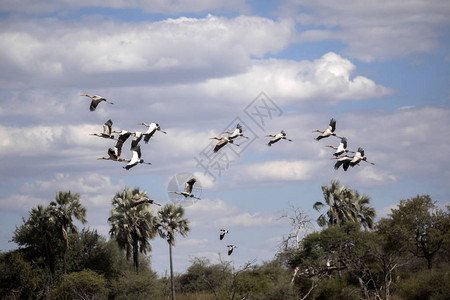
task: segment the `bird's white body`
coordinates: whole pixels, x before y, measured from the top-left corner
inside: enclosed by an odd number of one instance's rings
[[[234,248],[237,248],[237,246],[233,245],[229,245],[227,246],[228,248],[228,255],[231,255],[233,251]]]
[[[159,124],[153,122],[149,124],[142,122],[143,123],[138,123],[138,125],[143,125],[147,127],[148,127],[147,131],[143,134],[145,143],[147,144],[156,131],[160,131],[165,134],[168,133],[160,129],[160,127]]]
[[[107,101],[107,99],[103,97],[98,95],[93,95],[93,96],[86,94],[84,94],[80,96],[85,96],[91,98],[90,111],[95,111],[96,108],[100,102],[104,101],[110,104],[114,104],[111,102]]]
[[[286,133],[282,130],[281,132],[276,134],[277,135],[266,135],[266,137],[273,137],[269,142],[267,145],[270,146],[275,143],[283,139],[284,139],[288,141],[292,141],[292,140],[287,138],[286,135]]]
[[[241,125],[239,124],[237,124],[235,130],[231,132],[232,131],[226,131],[223,133],[227,133],[229,134],[228,139],[232,140],[238,137],[242,137],[247,138],[249,137],[243,135],[243,130]]]
[[[186,198],[192,198],[199,199],[192,194],[193,185],[195,184],[196,180],[195,178],[192,178],[186,182],[184,191],[182,192],[171,191],[170,193],[172,193],[184,196]]]
[[[228,234],[228,230],[222,229],[220,231],[220,237],[219,235],[220,239],[221,241],[224,237],[227,232]]]

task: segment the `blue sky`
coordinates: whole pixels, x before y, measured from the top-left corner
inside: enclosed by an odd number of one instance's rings
[[[232,1],[208,0],[186,1],[70,1],[6,1],[0,4],[0,238],[0,250],[5,251],[18,247],[10,241],[14,230],[33,207],[53,200],[57,191],[68,190],[78,193],[87,209],[88,226],[107,236],[111,198],[125,187],[139,187],[162,204],[171,203],[167,187],[172,176],[185,172],[195,174],[202,186],[202,200],[185,208],[193,229],[187,238],[179,238],[175,250],[175,270],[183,273],[192,258],[203,256],[216,263],[219,256],[232,260],[236,267],[254,259],[258,262],[272,259],[282,238],[292,231],[288,221],[279,217],[292,205],[300,208],[314,221],[319,214],[311,209],[314,202],[322,200],[321,186],[335,179],[370,196],[379,217],[383,217],[401,200],[428,193],[443,208],[449,200],[450,135],[449,82],[449,24],[450,4],[446,1],[314,1]],[[142,144],[143,158],[153,165],[140,165],[127,171],[118,163],[98,160],[112,145],[110,141],[90,136],[91,132],[99,132],[107,119],[112,119],[114,130],[146,131],[138,122],[158,122],[168,135],[155,134],[149,144]],[[332,152],[326,145],[338,145],[336,137],[315,141],[314,129],[324,130],[332,116],[337,120],[337,134],[348,137],[350,149],[364,148],[368,159],[376,165],[362,164],[347,171],[333,169]],[[251,142],[241,139],[238,147],[223,148],[219,153],[230,160],[220,173],[214,168],[208,176],[196,161],[210,144],[210,137],[217,136],[240,121]],[[168,268],[168,250],[165,241],[152,240],[152,266],[161,276]],[[265,101],[277,112],[260,124],[251,112]],[[101,103],[95,112],[89,112],[89,100],[80,94],[100,94],[115,104]],[[274,134],[284,129],[292,142],[282,141],[268,148],[266,134]],[[225,257],[228,242],[239,246],[231,257]],[[227,228],[230,232],[222,242],[218,240],[219,228]],[[122,157],[130,158],[128,141]]]

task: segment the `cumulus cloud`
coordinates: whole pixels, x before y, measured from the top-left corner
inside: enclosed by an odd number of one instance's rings
[[[247,102],[252,99],[262,90],[272,97],[281,105],[295,103],[301,100],[307,100],[318,99],[333,102],[333,101],[378,98],[393,93],[392,89],[383,86],[364,76],[354,75],[357,67],[347,59],[335,53],[331,52],[313,61],[295,61],[275,59],[259,60],[254,60],[247,72],[223,78],[214,78],[197,85],[199,90],[209,97],[213,98],[219,95],[231,100],[235,99],[236,95]]]
[[[245,71],[252,57],[261,57],[268,53],[277,52],[286,46],[293,30],[290,21],[274,21],[263,17],[241,16],[231,19],[209,15],[204,18],[192,18],[182,17],[155,22],[125,23],[91,20],[71,24],[52,19],[40,20],[26,20],[3,22],[8,25],[0,34],[0,65],[3,70],[9,70],[7,77],[0,77],[1,86],[12,85],[29,84],[28,80],[49,86],[73,84],[74,80],[86,85],[107,81],[111,85],[159,84],[201,80],[207,77],[220,77]],[[116,72],[112,77],[110,72]]]

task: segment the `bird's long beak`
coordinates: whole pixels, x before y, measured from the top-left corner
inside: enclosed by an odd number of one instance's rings
[[[144,125],[144,123],[138,123],[138,125]]]
[[[81,94],[83,95],[79,95],[82,96],[88,96],[88,94]]]
[[[158,130],[161,132],[165,134],[167,134],[167,132],[162,130]]]

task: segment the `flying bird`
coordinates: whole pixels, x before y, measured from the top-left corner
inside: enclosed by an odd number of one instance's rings
[[[237,146],[240,146],[236,144],[234,144],[234,140],[227,137],[220,137],[222,138],[216,137],[211,138],[209,139],[214,139],[219,140],[219,141],[214,148],[213,152],[217,152],[222,148],[228,143],[233,144]]]
[[[152,163],[144,162],[143,158],[142,160],[141,157],[141,150],[139,145],[136,146],[136,147],[132,149],[132,158],[129,160],[123,160],[128,162],[128,164],[122,168],[128,170],[133,167],[140,163],[143,164],[148,164],[150,165]]]
[[[220,231],[220,239],[221,241],[224,237],[227,232],[228,234],[228,230],[222,229]]]
[[[131,143],[131,148],[130,148],[131,150],[137,146],[138,146],[139,142],[140,142],[143,136],[142,132],[137,131],[131,134],[135,135],[134,136]]]
[[[139,125],[143,125],[147,127],[148,127],[148,129],[144,134],[144,141],[146,144],[148,143],[150,139],[156,131],[159,131],[165,134],[167,134],[167,132],[162,130],[161,129],[158,123],[152,123],[148,124],[143,122],[140,123],[137,124]]]
[[[132,202],[132,207],[138,206],[138,205],[146,203],[151,204],[158,205],[156,206],[160,206],[162,205],[153,201],[155,200],[151,199],[147,198],[149,197],[144,197],[136,198],[132,197],[134,198],[128,198],[136,201],[133,204]]]
[[[185,188],[183,192],[179,192],[171,191],[170,193],[178,194],[183,196],[186,198],[191,197],[189,198],[194,198],[200,200],[200,198],[195,197],[192,193],[193,185],[195,184],[196,180],[195,178],[192,178],[185,183]]]
[[[240,136],[248,139],[248,137],[243,135],[243,131],[242,126],[238,123],[235,128],[234,131],[226,131],[223,133],[227,133],[229,134],[228,139],[232,140]]]
[[[237,248],[237,246],[233,245],[229,245],[227,246],[228,248],[228,255],[231,255],[233,251],[234,248]]]
[[[275,135],[266,135],[266,137],[273,137],[269,142],[267,145],[270,146],[275,143],[281,140],[282,139],[284,139],[288,141],[293,141],[290,139],[286,138],[286,133],[282,130],[281,132]]]
[[[337,136],[334,132],[336,128],[336,121],[333,117],[330,121],[329,125],[325,131],[317,130],[312,131],[314,132],[318,132],[323,133],[317,137],[316,140],[320,140],[320,139],[328,137],[332,135],[337,137],[340,138],[342,137]]]
[[[112,124],[113,124],[111,120],[109,120],[105,122],[103,126],[103,133],[92,133],[89,135],[93,135],[104,138],[114,139],[114,137],[112,134]]]
[[[114,103],[107,101],[104,97],[97,95],[95,95],[91,96],[87,94],[84,94],[80,96],[85,96],[91,98],[90,111],[95,111],[96,108],[100,102],[104,101],[110,104],[114,104]]]
[[[123,162],[121,161],[126,161],[127,160],[120,158],[119,157],[117,153],[118,151],[116,147],[113,148],[109,148],[107,154],[108,152],[108,157],[101,157],[97,159],[101,160],[99,159],[110,160]]]
[[[115,144],[114,150],[117,157],[120,157],[122,149],[122,147],[125,141],[129,138],[132,133],[126,130],[122,130],[120,131],[112,131],[112,133],[118,133],[119,135],[117,139],[116,146]]]
[[[364,149],[360,147],[359,147],[356,153],[353,158],[350,162],[350,166],[354,167],[354,166],[359,164],[362,161],[364,161],[370,164],[374,165],[374,163],[367,161],[366,157],[364,155]]]
[[[344,171],[348,171],[347,170],[350,165],[351,160],[352,162],[353,156],[344,155],[344,156],[339,157],[335,157],[331,159],[337,159],[337,161],[334,166],[334,169],[337,170],[342,164]]]
[[[340,144],[336,147],[330,145],[326,146],[332,148],[336,150],[333,155],[337,157],[341,155],[346,152],[354,153],[356,153],[347,149],[347,140],[344,136],[343,138],[342,136]]]

